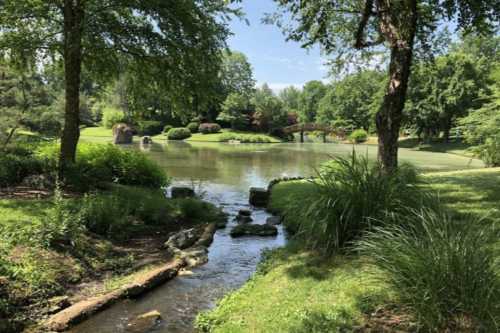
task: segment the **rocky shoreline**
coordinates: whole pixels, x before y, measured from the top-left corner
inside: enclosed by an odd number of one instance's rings
[[[78,302],[56,313],[36,328],[28,330],[28,332],[63,332],[123,299],[132,298],[137,298],[176,277],[183,269],[197,266],[205,263],[208,259],[208,248],[211,244],[217,228],[216,223],[210,223],[196,230],[195,235],[196,239],[188,248],[173,250],[174,258],[171,262],[154,268],[139,276],[131,283],[126,284],[117,289],[101,295],[88,298]],[[170,237],[166,244],[172,239],[178,237],[187,230],[183,230]],[[173,251],[167,245],[165,251]]]

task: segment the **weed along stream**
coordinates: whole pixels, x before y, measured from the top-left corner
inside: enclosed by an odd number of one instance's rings
[[[262,250],[284,245],[285,236],[280,226],[277,237],[250,237],[232,238],[229,233],[235,224],[234,218],[240,209],[252,209],[253,223],[264,224],[270,215],[263,210],[250,207],[248,203],[248,192],[250,187],[255,186],[265,187],[274,178],[312,175],[315,167],[333,155],[346,154],[352,151],[352,146],[331,144],[326,145],[302,144],[247,145],[211,144],[200,143],[191,144],[181,143],[155,144],[143,150],[164,168],[173,179],[174,185],[183,185],[194,186],[197,192],[207,200],[221,207],[230,215],[227,227],[216,232],[214,240],[209,249],[209,260],[206,264],[188,271],[137,300],[128,300],[120,302],[73,328],[70,332],[81,333],[102,333],[127,332],[127,326],[130,321],[140,315],[153,311],[158,311],[163,319],[157,323],[154,332],[194,332],[193,321],[197,314],[214,306],[217,300],[230,291],[239,287],[252,276],[261,257]],[[435,170],[446,170],[450,165],[450,158],[459,167],[473,167],[467,158],[449,155],[444,163],[442,154],[407,151],[401,151],[402,159],[428,161],[419,167]],[[375,154],[376,147],[365,146],[357,149],[370,156]]]

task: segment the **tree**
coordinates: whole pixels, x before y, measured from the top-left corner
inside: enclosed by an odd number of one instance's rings
[[[388,78],[385,94],[376,118],[379,141],[378,157],[387,173],[397,168],[398,140],[415,45],[420,49],[428,48],[438,25],[447,20],[457,20],[457,26],[468,31],[490,32],[500,17],[500,5],[498,0],[456,0],[452,1],[442,0],[348,0],[344,1],[302,0],[275,0],[282,11],[268,18],[272,22],[277,22],[282,25],[289,39],[303,42],[306,47],[318,42],[326,53],[336,57],[337,64],[342,65],[348,62],[352,63],[356,60],[373,60],[373,56],[388,51],[390,59],[388,66]],[[285,25],[282,18],[286,15],[292,15],[292,25]]]
[[[274,95],[274,94],[267,84],[264,84],[261,88],[257,89],[251,102],[255,105],[254,119],[253,123],[259,130],[268,132],[281,127],[287,125],[287,114],[280,99]]]
[[[408,97],[405,110],[410,122],[414,124],[419,136],[423,133],[428,137],[439,134],[442,130],[444,142],[449,140],[450,132],[457,119],[467,115],[469,111],[480,106],[481,102],[479,98],[487,83],[486,71],[481,68],[483,61],[476,61],[469,55],[457,52],[453,52],[446,55],[439,57],[433,62],[420,62],[415,65],[411,79]]]
[[[316,121],[316,115],[320,101],[324,96],[326,92],[326,88],[324,84],[320,81],[310,81],[305,84],[301,94],[299,98],[298,109],[299,120],[303,123],[311,123]]]
[[[41,76],[33,70],[33,64],[26,59],[20,58],[0,59],[0,147],[5,148],[12,140],[17,130],[23,125],[31,122],[36,115],[46,109],[50,102],[50,98],[44,85]]]
[[[293,86],[290,86],[280,91],[279,96],[283,103],[284,107],[288,113],[298,113],[300,96],[301,96],[301,91],[297,88]]]
[[[333,83],[327,88],[327,92],[323,99],[319,103],[317,118],[317,122],[325,124],[329,124],[338,127],[351,127],[355,129],[363,128],[368,131],[371,126],[374,122],[374,118],[376,113],[380,107],[380,95],[383,87],[384,77],[384,73],[376,71],[366,70],[350,75],[339,81]]]
[[[234,51],[229,51],[224,54],[220,75],[226,99],[231,94],[239,94],[248,98],[254,93],[256,81],[253,77],[252,67],[247,58],[243,53]]]
[[[233,129],[238,129],[242,130],[248,128],[250,120],[250,115],[252,110],[249,99],[246,95],[242,95],[237,93],[231,93],[224,102],[222,106],[222,111],[218,116],[217,120],[224,122],[230,123]]]
[[[135,68],[146,76],[155,71],[161,71],[164,85],[175,98],[180,99],[189,96],[198,103],[197,92],[207,87],[217,75],[221,54],[228,32],[224,19],[231,11],[224,0],[194,0],[180,1],[136,0],[5,0],[0,2],[0,51],[7,52],[21,50],[47,58],[62,58],[64,62],[65,102],[65,122],[61,143],[61,171],[68,164],[74,162],[79,135],[80,113],[80,94],[82,66],[104,76],[120,72],[124,64],[135,63]]]
[[[481,108],[471,111],[467,117],[460,119],[459,123],[463,129],[466,140],[471,144],[478,145],[484,145],[489,138],[500,139],[500,135],[499,131],[500,125],[500,63],[496,62],[496,67],[491,74],[491,79],[493,83],[490,87],[491,94],[484,96],[484,103]]]

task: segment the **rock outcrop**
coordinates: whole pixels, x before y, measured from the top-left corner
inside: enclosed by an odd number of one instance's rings
[[[171,197],[175,199],[178,198],[185,198],[194,197],[195,195],[195,193],[193,189],[189,187],[172,187],[171,192]]]
[[[249,203],[254,206],[259,207],[266,207],[268,203],[269,197],[269,192],[264,188],[260,188],[252,187],[251,189],[250,187]]]
[[[229,234],[233,237],[252,236],[276,236],[278,233],[277,227],[266,224],[261,225],[255,224],[243,224],[234,227]]]
[[[124,123],[114,124],[112,131],[113,131],[113,140],[114,144],[131,144],[133,140],[133,130],[131,127]]]

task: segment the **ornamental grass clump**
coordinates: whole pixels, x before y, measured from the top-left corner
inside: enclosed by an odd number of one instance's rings
[[[396,216],[392,223],[369,231],[359,242],[357,247],[362,253],[371,258],[379,273],[375,277],[390,285],[398,297],[401,304],[413,314],[422,331],[429,332],[497,332],[500,328],[500,287],[498,254],[493,245],[495,233],[489,222],[476,218],[455,219],[443,213],[425,209],[412,211],[405,215]]]
[[[337,157],[320,168],[317,178],[311,180],[316,189],[313,195],[303,199],[303,203],[300,207],[290,204],[286,215],[292,216],[295,221],[300,221],[296,228],[296,237],[301,238],[308,247],[330,255],[349,246],[352,241],[356,240],[366,231],[383,223],[386,217],[395,214],[410,207],[418,207],[429,204],[431,195],[419,186],[420,180],[416,170],[409,165],[402,165],[391,174],[384,173],[379,164],[370,162],[364,157],[360,157],[353,153],[349,158]]]

